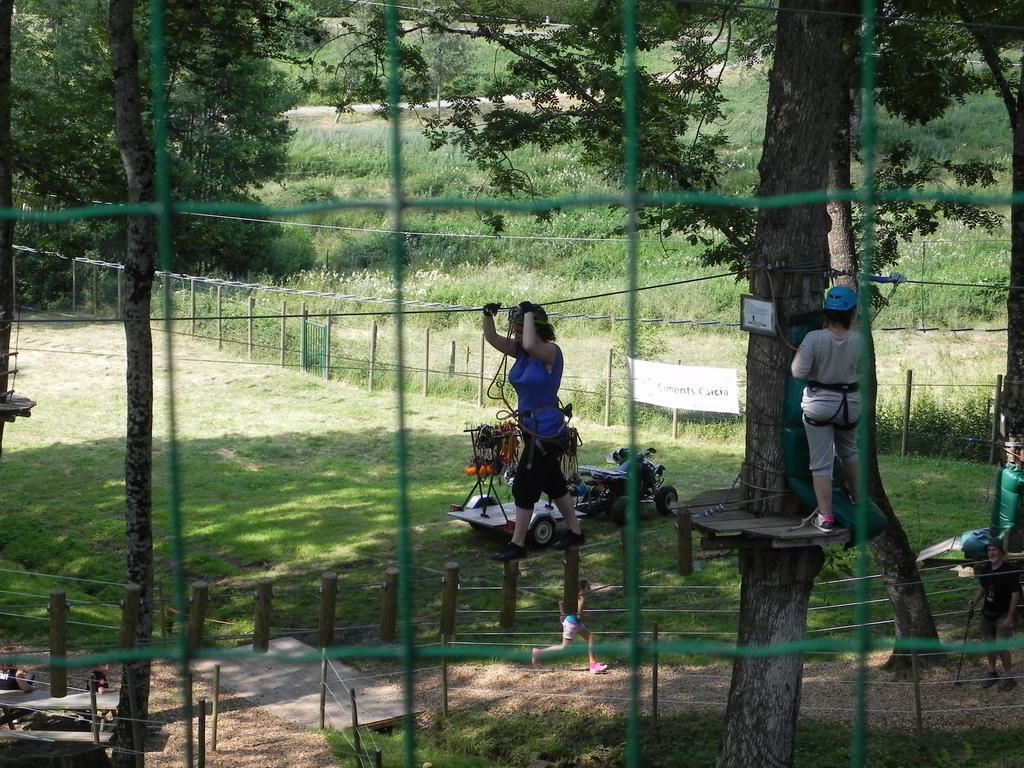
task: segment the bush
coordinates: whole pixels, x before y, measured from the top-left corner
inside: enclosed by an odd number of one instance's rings
[[[986,395],[977,394],[957,399],[937,399],[928,389],[913,393],[907,444],[908,452],[914,455],[956,458],[963,460],[986,461],[989,453],[989,439],[991,431],[991,402]],[[902,437],[902,403],[880,402],[877,409],[877,435],[879,452],[899,453]]]

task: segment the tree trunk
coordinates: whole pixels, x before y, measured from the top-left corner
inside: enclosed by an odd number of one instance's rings
[[[1006,417],[1006,436],[1008,441],[1019,444],[1024,441],[1024,351],[1024,204],[1011,205],[1011,235],[1010,288],[1007,301],[1008,334],[1007,339],[1007,359],[1003,411]],[[1024,192],[1024,117],[1018,112],[1009,114],[1012,131],[1012,190],[1015,195]],[[1024,95],[1019,86],[1016,94],[1019,104]]]
[[[867,475],[870,496],[889,521],[883,531],[868,542],[875,560],[884,575],[887,593],[894,611],[896,638],[922,638],[937,639],[938,635],[916,561],[916,556],[886,494],[878,465],[877,430],[871,423],[866,448],[866,462],[861,468]],[[839,280],[856,291],[859,268],[852,219],[852,208],[849,202],[832,201],[827,205],[832,225],[829,238],[832,269],[844,274]],[[829,191],[851,190],[851,130],[855,107],[849,88],[843,90],[841,111],[832,145],[829,179]],[[868,386],[863,389],[864,413],[876,414],[877,392],[876,376],[867,378]],[[907,671],[912,663],[906,655],[892,654],[886,665],[899,671]],[[854,40],[843,48],[849,51],[849,74],[855,67]],[[937,655],[922,656],[926,663],[940,663],[942,658]],[[874,347],[872,345],[870,363],[872,371],[876,368]],[[860,311],[871,311],[865,300]]]
[[[766,196],[826,189],[830,147],[846,83],[842,39],[842,17],[822,11],[836,11],[835,3],[798,0],[779,4],[775,58],[770,75],[765,138],[760,166],[760,195]],[[802,655],[735,660],[724,729],[717,764],[719,768],[765,767],[791,765],[801,685]],[[753,260],[752,293],[773,299],[783,333],[793,315],[820,308],[829,260],[828,235],[831,224],[824,204],[759,210]],[[756,514],[767,514],[784,509],[785,485],[781,443],[781,412],[790,351],[781,338],[752,334],[748,342],[746,455],[741,474],[744,497]],[[741,559],[740,646],[794,641],[803,638],[809,594],[824,557],[820,547],[809,547]]]
[[[13,0],[0,0],[0,208],[12,208],[12,166],[14,155],[11,136],[11,61],[12,55],[11,28],[13,9]],[[16,291],[13,249],[14,221],[9,219],[0,221],[0,402],[4,401],[9,388],[10,377],[7,372],[15,366],[16,360],[9,356],[12,324],[16,319]],[[2,452],[5,422],[0,418],[0,455]]]
[[[148,646],[152,632],[152,589],[153,577],[151,475],[153,389],[150,314],[151,294],[155,265],[155,243],[153,219],[146,217],[134,217],[127,220],[127,246],[124,271],[126,292],[123,306],[127,356],[127,426],[125,470],[127,557],[127,580],[141,587],[136,641],[139,646]],[[155,156],[144,130],[138,69],[138,48],[134,37],[132,0],[111,0],[108,30],[112,57],[117,141],[126,175],[129,201],[133,203],[153,201]],[[115,739],[125,750],[144,750],[145,728],[139,729],[143,744],[134,744],[130,714],[130,688],[136,699],[136,716],[144,720],[148,717],[149,664],[145,662],[125,663]],[[116,751],[113,762],[120,768],[134,768],[135,758],[131,751]]]

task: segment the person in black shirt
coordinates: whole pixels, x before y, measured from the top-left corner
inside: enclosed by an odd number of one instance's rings
[[[1004,561],[1005,552],[1001,541],[994,539],[985,546],[990,567],[979,574],[979,587],[969,601],[971,609],[983,599],[980,627],[983,640],[1005,639],[1013,636],[1013,623],[1020,600],[1020,571]],[[981,687],[989,688],[999,682],[999,674],[996,668],[997,655],[1001,659],[1004,678],[999,685],[999,690],[1009,690],[1016,685],[1009,651],[987,654],[987,673]]]

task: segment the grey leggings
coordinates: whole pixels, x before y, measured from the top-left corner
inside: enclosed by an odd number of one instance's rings
[[[811,425],[805,419],[804,425],[807,436],[810,456],[809,466],[812,476],[831,476],[834,458],[837,454],[844,463],[857,461],[858,455],[856,439],[856,429],[839,429],[832,423],[821,426]],[[842,423],[841,405],[842,401],[842,393],[819,390],[809,397],[806,389],[801,404],[805,415],[816,421],[823,422],[832,419],[837,419]],[[859,415],[859,400],[855,393],[847,393],[847,403],[850,421],[855,423]]]

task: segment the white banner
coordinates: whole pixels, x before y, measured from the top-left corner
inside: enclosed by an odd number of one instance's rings
[[[739,414],[739,398],[736,369],[673,365],[627,358],[633,381],[634,401],[682,410]]]

